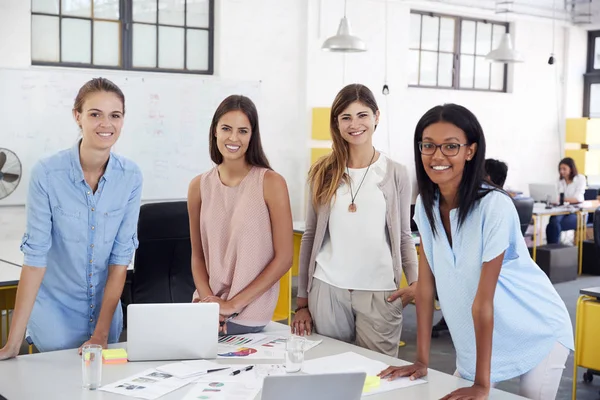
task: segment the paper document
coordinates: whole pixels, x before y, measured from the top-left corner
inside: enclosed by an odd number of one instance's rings
[[[237,335],[225,336],[219,339],[218,358],[236,358],[284,360],[287,336],[255,334],[249,334],[247,335]],[[320,344],[322,340],[314,341],[306,340],[305,352]]]
[[[189,391],[183,399],[184,400],[196,400],[200,399],[205,400],[254,400],[260,391],[260,388],[250,386],[242,382],[234,382],[218,380],[208,380],[204,381],[200,381],[193,385]]]
[[[223,369],[229,367],[206,360],[193,360],[191,361],[186,361],[171,363],[157,367],[157,370],[175,376],[175,377],[184,379],[193,376],[206,374],[210,371]]]
[[[156,369],[149,369],[125,379],[109,384],[100,387],[99,390],[127,396],[151,400],[157,399],[162,396],[180,388],[190,383],[195,382],[197,375],[192,378],[181,379],[167,373],[161,372]]]
[[[305,361],[303,365],[302,372],[309,374],[321,374],[351,372],[366,372],[367,374],[363,396],[367,396],[388,391],[426,383],[427,381],[419,379],[412,381],[408,378],[398,378],[392,381],[382,379],[378,382],[374,377],[389,366],[385,363],[371,359],[353,352],[347,352],[341,354]]]

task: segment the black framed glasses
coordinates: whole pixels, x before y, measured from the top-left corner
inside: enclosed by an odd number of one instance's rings
[[[446,143],[438,145],[431,142],[422,142],[422,141],[418,143],[421,154],[426,155],[434,155],[437,149],[439,147],[443,155],[451,157],[458,155],[460,148],[464,146],[468,146],[468,144],[450,143]]]

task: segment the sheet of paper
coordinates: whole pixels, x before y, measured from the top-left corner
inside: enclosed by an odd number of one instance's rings
[[[205,380],[195,383],[183,399],[184,400],[254,400],[261,389],[247,385],[243,382],[235,382],[219,380]]]
[[[251,335],[236,335],[229,339],[224,339],[219,341],[218,358],[240,358],[270,360],[284,360],[285,346],[287,336],[279,335],[263,335],[259,338]],[[314,341],[307,340],[305,350],[305,352],[320,344],[322,340]]]
[[[189,361],[178,362],[167,364],[157,367],[157,370],[161,371],[179,378],[187,378],[196,375],[209,373],[208,371],[225,368],[220,364],[205,360],[191,360]]]
[[[185,379],[179,379],[172,375],[153,369],[149,369],[143,372],[113,383],[101,386],[99,390],[127,396],[151,400],[156,399],[195,381],[197,377]]]
[[[353,352],[347,352],[341,354],[305,361],[302,370],[308,374],[321,374],[347,372],[366,372],[368,377],[375,376],[389,366],[379,361],[373,360]],[[426,383],[424,379],[419,379],[412,381],[408,378],[399,378],[393,381],[380,380],[379,385],[375,387],[368,385],[368,390],[363,393],[364,396],[375,394]]]
[[[222,366],[229,366],[227,370],[213,372],[207,375],[198,376],[196,381],[215,380],[225,382],[242,382],[251,387],[262,388],[263,381],[267,376],[286,375],[284,364],[249,364],[245,365],[235,364],[224,365]],[[242,370],[250,365],[254,365],[252,369],[248,371],[244,371],[236,375],[231,375],[232,371],[238,370]]]

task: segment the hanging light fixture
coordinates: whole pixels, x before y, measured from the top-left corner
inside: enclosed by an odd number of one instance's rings
[[[516,63],[523,62],[523,58],[519,52],[513,49],[512,44],[510,33],[503,33],[500,43],[497,49],[493,50],[486,55],[486,60],[493,62],[508,63]]]
[[[502,35],[499,46],[487,54],[485,59],[490,62],[509,63],[518,63],[523,62],[523,57],[519,52],[513,49],[510,33],[507,32]],[[507,16],[510,11],[509,4],[514,4],[510,1],[503,0],[496,3],[496,7],[500,4],[504,5],[506,8],[500,11],[496,11],[496,13],[503,12],[505,13],[505,21],[507,22]]]
[[[346,16],[346,6],[347,0],[344,0],[344,15],[340,22],[337,33],[336,35],[329,38],[323,43],[321,50],[333,52],[363,52],[367,50],[366,45],[363,40],[358,37],[351,34],[350,24]]]

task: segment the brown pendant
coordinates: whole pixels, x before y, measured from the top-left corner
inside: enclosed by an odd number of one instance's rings
[[[355,203],[351,203],[348,208],[348,211],[352,213],[355,213],[357,210],[356,204]]]

